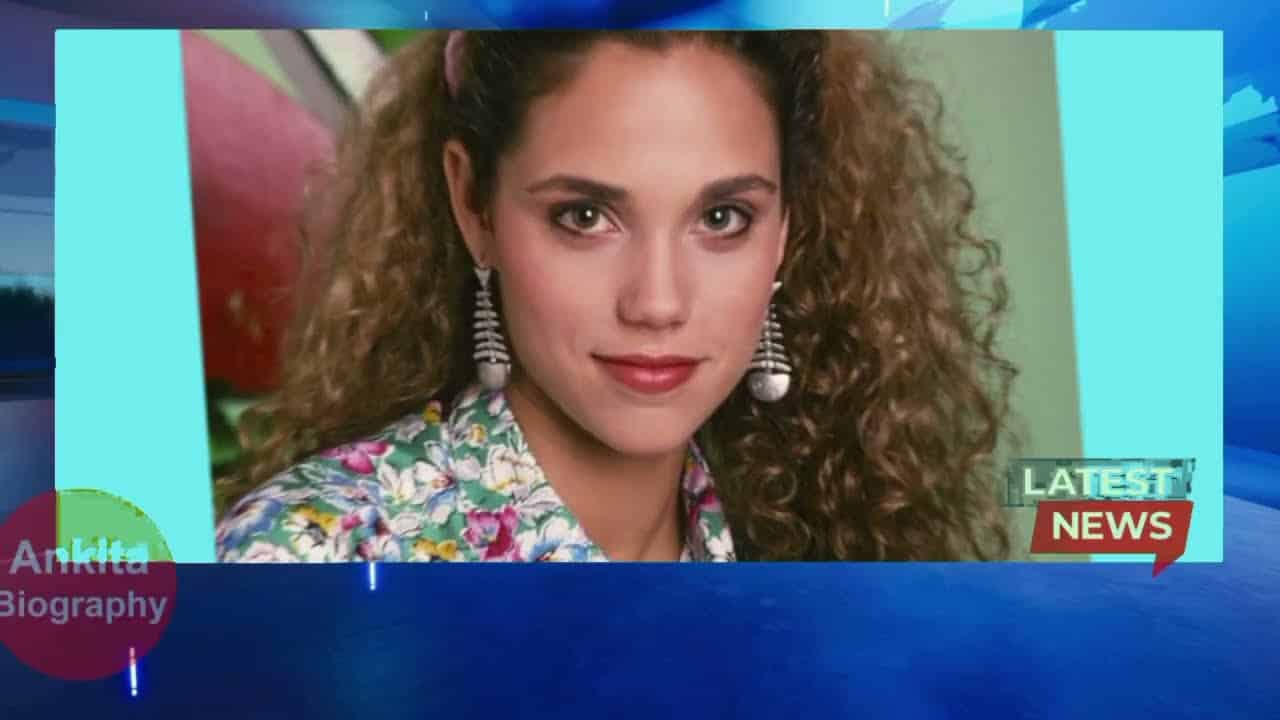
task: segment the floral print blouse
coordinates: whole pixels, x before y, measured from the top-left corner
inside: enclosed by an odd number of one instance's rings
[[[489,392],[475,386],[460,395],[447,415],[440,402],[431,402],[422,414],[406,416],[370,438],[317,453],[283,472],[239,501],[216,529],[217,557],[226,562],[448,561],[607,561],[556,493],[533,458],[502,392]],[[734,561],[733,543],[703,455],[691,442],[681,481],[683,505],[688,520],[682,561]]]

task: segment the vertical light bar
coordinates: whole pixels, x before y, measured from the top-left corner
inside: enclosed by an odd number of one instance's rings
[[[377,581],[376,572],[376,563],[372,561],[368,563],[368,576],[369,588],[371,591],[376,590]]]
[[[138,693],[137,666],[135,647],[129,647],[129,670],[130,692],[131,697],[137,697]]]

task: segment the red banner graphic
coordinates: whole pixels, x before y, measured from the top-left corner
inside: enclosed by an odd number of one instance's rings
[[[1128,501],[1124,500],[1086,500],[1082,501],[1043,501],[1039,502],[1030,551],[1034,553],[1079,553],[1083,554],[1152,553],[1156,555],[1152,577],[1156,576],[1185,553],[1193,502],[1185,500]]]

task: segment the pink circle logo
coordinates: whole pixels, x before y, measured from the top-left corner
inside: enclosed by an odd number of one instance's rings
[[[0,641],[28,666],[48,675],[67,680],[93,680],[120,673],[155,647],[173,615],[176,599],[176,569],[170,551],[154,522],[130,502],[98,490],[69,490],[41,494],[18,509],[0,527]]]

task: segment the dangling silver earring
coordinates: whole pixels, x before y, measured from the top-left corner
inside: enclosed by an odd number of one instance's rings
[[[476,266],[475,273],[479,283],[475,301],[474,322],[474,358],[477,363],[478,373],[481,384],[488,390],[498,390],[506,385],[511,372],[510,358],[501,331],[497,312],[494,307],[489,289],[489,281],[492,268]]]
[[[778,321],[775,304],[771,301],[758,348],[752,360],[748,377],[748,386],[751,393],[758,401],[769,403],[774,402],[785,396],[789,389],[791,368],[782,343],[781,325]],[[772,289],[774,294],[781,286],[781,281],[774,281]]]

